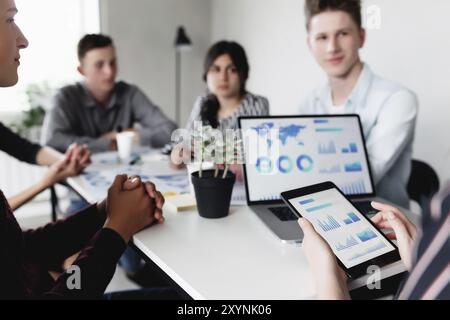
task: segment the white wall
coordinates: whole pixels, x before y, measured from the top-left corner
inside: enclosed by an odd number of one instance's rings
[[[16,86],[0,89],[0,120],[8,125],[12,118],[19,117],[18,113],[29,110],[30,106],[26,92],[28,85],[37,85],[41,86],[45,83],[50,87],[55,89],[79,79],[79,75],[76,69],[77,63],[76,46],[80,37],[87,32],[99,32],[98,13],[98,3],[93,0],[68,0],[64,1],[56,0],[15,0],[20,13],[14,18],[29,42],[28,49],[21,50],[21,65],[19,69],[19,81]]]
[[[205,89],[201,79],[203,57],[210,44],[221,39],[230,39],[238,41],[246,48],[251,64],[249,89],[270,99],[272,114],[295,114],[300,101],[315,87],[325,81],[323,74],[308,51],[303,13],[303,0],[135,0],[131,1],[101,0],[102,30],[113,35],[118,48],[122,78],[137,84],[173,118],[174,114],[174,52],[172,47],[177,24],[184,24],[194,43],[193,51],[183,55],[182,100],[182,119],[183,123],[188,115],[195,97]],[[450,92],[445,71],[450,71],[450,42],[448,38],[450,27],[447,16],[450,11],[450,0],[425,0],[364,0],[365,7],[374,4],[381,8],[381,30],[368,30],[368,41],[361,54],[375,72],[384,77],[400,82],[417,93],[422,104],[416,131],[415,157],[431,163],[443,179],[450,179],[450,144],[447,139],[450,135]]]
[[[416,131],[415,150],[415,157],[429,162],[439,173],[442,179],[450,179],[450,93],[447,72],[450,72],[450,24],[449,19],[450,1],[446,0],[425,1],[421,0],[364,0],[365,7],[375,3],[381,10],[381,30],[368,30],[368,42],[362,53],[363,59],[369,63],[374,71],[384,77],[400,82],[418,94],[421,108]],[[295,113],[299,103],[303,97],[324,80],[322,73],[309,53],[306,44],[302,0],[212,0],[212,42],[225,38],[237,40],[245,46],[249,56],[252,70],[250,76],[249,89],[270,99],[273,114]]]
[[[205,91],[201,78],[204,53],[210,44],[210,20],[211,4],[209,0],[135,0],[131,1],[115,0],[101,0],[100,5],[102,31],[112,36],[116,44],[119,61],[119,78],[138,85],[170,118],[175,119],[175,52],[173,46],[178,25],[184,25],[189,36],[194,45],[192,51],[182,53],[181,104],[181,122],[184,126],[196,96]]]

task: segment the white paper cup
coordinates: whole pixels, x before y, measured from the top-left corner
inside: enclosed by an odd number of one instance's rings
[[[121,132],[116,135],[117,144],[119,157],[121,161],[129,161],[131,157],[133,149],[133,144],[135,136],[135,132]]]

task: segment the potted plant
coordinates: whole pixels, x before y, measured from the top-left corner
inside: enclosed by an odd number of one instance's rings
[[[191,174],[191,180],[194,188],[198,211],[201,217],[213,219],[222,218],[228,216],[233,188],[236,178],[234,173],[229,170],[230,165],[241,162],[241,141],[231,132],[224,137],[222,132],[214,129],[210,126],[197,126],[193,132],[191,141],[194,159],[194,163],[198,166],[199,170]],[[207,170],[203,170],[203,162],[213,162],[213,169]]]
[[[31,84],[27,86],[26,91],[29,109],[25,111],[23,111],[20,123],[11,124],[11,127],[20,135],[34,142],[39,142],[41,134],[42,127],[46,113],[46,109],[45,106],[50,104],[51,89],[49,85],[45,82],[41,84]]]

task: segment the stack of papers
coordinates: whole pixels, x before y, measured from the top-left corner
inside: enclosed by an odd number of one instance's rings
[[[156,152],[148,152],[139,154],[139,161],[135,161],[135,164],[124,164],[119,161],[116,152],[110,152],[97,154],[92,157],[92,163],[79,178],[81,183],[88,193],[97,201],[101,201],[106,197],[108,188],[110,187],[116,175],[121,174],[126,174],[129,176],[140,176],[143,181],[150,181],[155,184],[158,191],[162,192],[166,198],[166,202],[173,197],[172,202],[177,210],[191,209],[195,207],[195,197],[191,192],[191,185],[187,170],[183,169],[173,169],[170,165],[169,158]],[[231,205],[237,206],[246,205],[246,198],[245,187],[242,182],[236,182],[233,191]]]

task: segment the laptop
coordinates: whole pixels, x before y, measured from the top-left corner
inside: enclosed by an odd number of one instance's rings
[[[375,213],[370,203],[376,196],[361,123],[358,115],[332,115],[316,116],[287,116],[243,117],[239,118],[239,126],[241,130],[245,157],[244,174],[247,204],[283,243],[294,243],[301,242],[303,235],[297,223],[297,218],[283,202],[280,195],[282,192],[328,181],[334,182],[362,213],[369,215]]]

